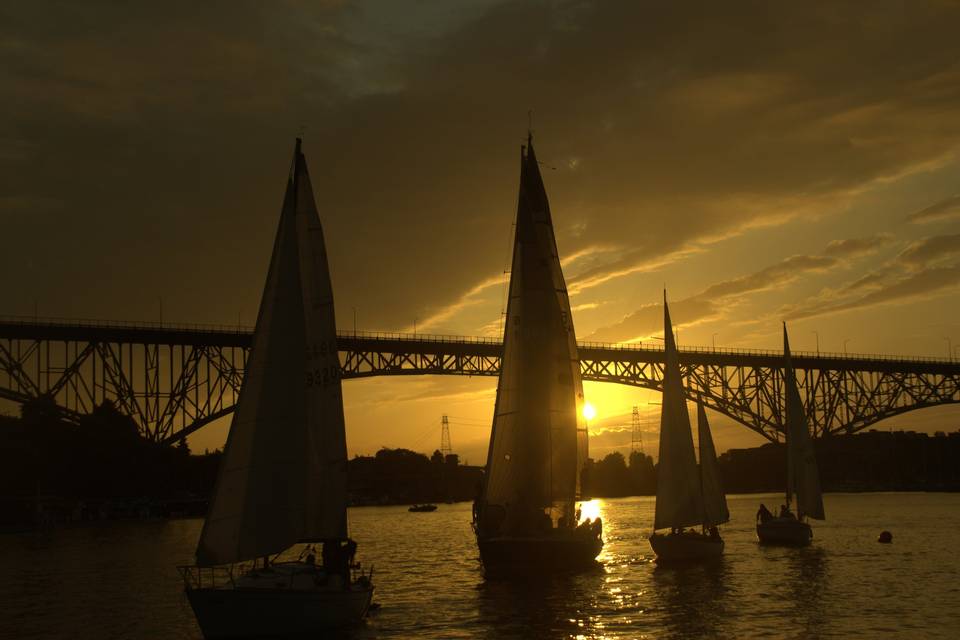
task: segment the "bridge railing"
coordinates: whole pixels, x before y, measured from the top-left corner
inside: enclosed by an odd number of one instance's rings
[[[178,323],[125,320],[121,321],[101,319],[85,319],[50,317],[37,318],[26,316],[16,316],[0,315],[0,323],[27,326],[67,327],[80,327],[96,329],[143,329],[148,330],[248,334],[253,332],[253,327],[241,325],[227,325],[192,323]]]
[[[905,356],[886,354],[845,353],[837,352],[792,350],[790,354],[794,357],[813,358],[824,358],[869,361],[887,361],[929,363],[954,363],[957,359],[946,359],[933,356]],[[747,355],[771,357],[783,357],[783,351],[745,348],[687,346],[678,346],[678,352],[711,355]],[[578,341],[579,348],[584,349],[590,348],[617,351],[663,351],[663,342],[612,343],[589,341]]]
[[[127,321],[49,317],[11,316],[0,315],[0,323],[20,325],[152,330],[209,333],[251,334],[253,330],[252,326],[140,321]],[[351,338],[422,342],[472,344],[501,344],[502,337],[490,337],[400,332],[338,330],[338,337]],[[947,359],[933,356],[905,356],[885,354],[844,353],[820,351],[795,351],[791,352],[794,357],[829,359],[840,359],[854,361],[879,361],[917,363],[936,363],[949,364],[958,362],[956,358]],[[740,355],[770,357],[782,357],[782,351],[745,348],[689,346],[679,346],[679,352],[689,354],[720,355]],[[579,340],[579,348],[626,352],[663,352],[663,342],[615,343]]]
[[[374,339],[420,342],[450,343],[459,344],[489,344],[498,345],[503,342],[500,338],[472,336],[399,332],[365,331],[337,330],[338,337],[349,338]]]

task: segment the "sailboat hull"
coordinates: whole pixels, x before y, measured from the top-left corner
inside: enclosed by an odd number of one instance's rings
[[[363,619],[371,604],[373,586],[354,584],[350,588],[301,590],[227,588],[188,589],[186,593],[204,637],[208,639],[232,638],[277,637],[306,634],[354,624]]]
[[[811,525],[794,518],[784,518],[778,517],[757,524],[756,530],[758,539],[761,544],[788,546],[805,546],[811,543],[813,536]]]
[[[655,533],[650,536],[649,541],[652,548],[657,557],[658,562],[693,562],[721,558],[726,543],[721,539],[692,532],[678,534],[670,534],[666,535]]]
[[[600,566],[596,559],[603,547],[603,542],[600,536],[574,535],[553,535],[523,537],[517,536],[500,536],[489,538],[478,538],[478,545],[484,569],[487,574],[504,574],[509,573],[578,571]]]

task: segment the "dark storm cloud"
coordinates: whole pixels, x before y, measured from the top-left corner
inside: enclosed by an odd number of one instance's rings
[[[581,288],[661,264],[716,239],[794,216],[828,213],[848,196],[876,182],[936,164],[960,140],[960,69],[953,44],[959,8],[944,4],[873,3],[868,14],[860,4],[503,2],[418,38],[396,40],[364,31],[373,5],[380,24],[405,11],[396,4],[288,3],[121,4],[107,3],[24,3],[6,8],[0,18],[0,137],[17,153],[0,153],[0,198],[65,204],[42,215],[3,216],[4,232],[19,239],[0,260],[6,273],[36,256],[35,267],[5,290],[5,303],[22,311],[30,299],[55,300],[58,315],[145,316],[164,295],[164,308],[186,320],[228,321],[240,310],[250,323],[260,291],[294,133],[306,124],[306,148],[327,236],[341,322],[357,307],[361,328],[391,329],[442,311],[503,270],[516,198],[518,148],[530,107],[544,168],[563,256],[604,245],[570,283]]]

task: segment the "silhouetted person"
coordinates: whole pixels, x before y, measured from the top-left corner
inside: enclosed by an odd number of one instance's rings
[[[774,517],[773,513],[769,511],[769,510],[765,505],[761,503],[756,515],[756,519],[763,523],[767,522]]]
[[[351,540],[344,541],[340,540],[328,540],[323,543],[322,557],[325,571],[329,574],[342,576],[342,583],[344,588],[349,588],[350,569],[349,568],[352,557],[356,550],[356,543]]]
[[[720,539],[720,537],[718,529],[716,526],[711,526],[708,531],[711,539],[718,540]]]

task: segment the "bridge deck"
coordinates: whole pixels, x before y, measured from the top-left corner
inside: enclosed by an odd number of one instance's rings
[[[253,328],[240,326],[173,324],[93,320],[39,319],[15,317],[0,317],[0,339],[107,342],[129,344],[151,344],[250,348]],[[500,357],[503,345],[498,338],[385,332],[340,332],[337,337],[340,350],[346,352],[360,351],[415,352],[435,354]],[[883,354],[859,354],[795,351],[791,353],[797,369],[821,368],[845,370],[926,373],[953,375],[960,373],[960,361],[937,358]],[[723,366],[782,366],[783,352],[771,350],[679,346],[681,363]],[[581,358],[585,360],[614,360],[626,362],[663,362],[663,347],[656,343],[625,344],[578,341]]]
[[[147,437],[164,442],[179,438],[231,412],[241,385],[252,333],[250,327],[159,324],[0,317],[0,397],[22,403],[45,394],[53,397],[65,415],[76,420],[108,399],[137,420]],[[960,402],[960,362],[941,359],[882,355],[793,352],[801,393],[814,435],[860,430],[885,418],[923,407]],[[747,349],[681,347],[680,356],[686,394],[771,439],[778,439],[783,427],[782,352]],[[401,333],[340,332],[338,339],[344,379],[389,375],[447,375],[498,376],[503,345],[498,339]],[[614,344],[581,342],[579,350],[583,379],[661,389],[664,356],[661,343]]]

